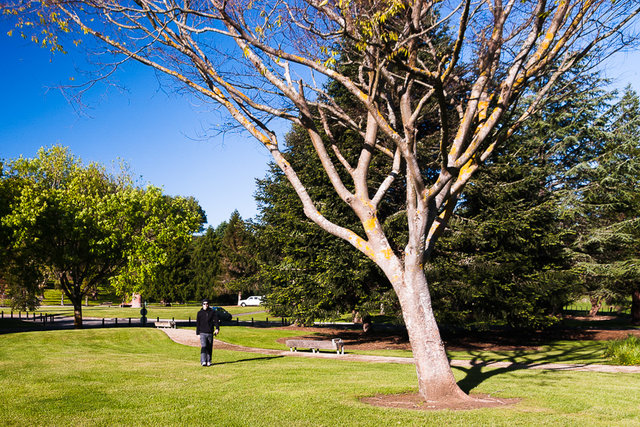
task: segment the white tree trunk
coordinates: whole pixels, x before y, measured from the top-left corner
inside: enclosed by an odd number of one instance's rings
[[[427,400],[455,399],[466,400],[471,398],[459,388],[451,369],[433,312],[430,295],[425,275],[420,265],[405,266],[404,282],[394,286],[398,295],[410,341],[417,372],[419,389],[420,394]]]

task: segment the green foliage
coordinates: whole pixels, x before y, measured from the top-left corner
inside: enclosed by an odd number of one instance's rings
[[[193,288],[193,272],[190,268],[191,259],[190,252],[190,241],[178,241],[166,248],[166,259],[164,263],[158,266],[154,277],[146,282],[144,288],[144,296],[146,300],[153,301],[160,301],[166,303],[176,302],[176,301],[184,303],[189,300],[195,299],[195,291]]]
[[[592,138],[591,144],[597,146],[596,155],[578,164],[570,171],[575,177],[576,184],[573,191],[567,193],[564,202],[567,208],[565,215],[574,221],[576,237],[572,246],[577,270],[585,282],[585,291],[595,303],[619,301],[640,290],[640,266],[638,255],[640,251],[640,168],[640,100],[635,92],[627,88],[618,102],[612,105],[602,115],[602,131],[598,138]],[[632,310],[633,321],[640,322],[640,306]]]
[[[221,280],[223,287],[230,291],[242,292],[247,291],[257,291],[259,285],[254,276],[257,270],[255,247],[255,239],[249,224],[244,221],[237,210],[235,210],[224,228],[220,242],[220,260]]]
[[[620,365],[640,365],[640,338],[630,334],[626,339],[610,341],[607,345],[605,352],[605,357],[609,358],[614,363]]]
[[[205,297],[212,298],[219,296],[222,291],[220,284],[222,270],[221,263],[221,242],[226,222],[216,228],[208,227],[203,235],[197,236],[191,241],[191,255],[189,267],[192,275],[191,285],[195,293],[195,299],[201,299]]]
[[[571,270],[572,260],[567,249],[573,237],[573,225],[566,217],[564,202],[565,191],[572,189],[579,181],[571,171],[579,164],[597,154],[599,149],[593,139],[605,132],[599,117],[604,111],[601,106],[611,96],[596,90],[600,80],[595,76],[588,76],[579,81],[559,86],[561,91],[571,91],[572,96],[562,93],[526,127],[509,138],[498,148],[495,156],[465,189],[465,194],[433,258],[433,266],[427,266],[427,274],[432,284],[436,314],[441,321],[460,326],[483,326],[497,324],[534,329],[549,326],[557,322],[563,306],[579,293],[577,275]]]
[[[9,164],[9,171],[4,180],[15,183],[19,189],[10,206],[10,212],[3,216],[1,224],[11,230],[11,249],[14,262],[34,266],[40,278],[53,280],[65,293],[76,309],[76,323],[81,322],[82,297],[96,291],[99,285],[111,284],[121,296],[143,290],[145,282],[154,277],[159,266],[167,262],[166,248],[175,243],[189,239],[204,220],[202,211],[194,200],[163,195],[160,189],[150,186],[145,189],[134,187],[127,175],[114,176],[107,174],[103,167],[93,163],[85,166],[64,147],[56,146],[49,149],[41,149],[34,159],[19,158]],[[11,274],[5,276],[12,289],[42,288],[44,281],[37,283],[35,275],[20,274],[21,281]]]

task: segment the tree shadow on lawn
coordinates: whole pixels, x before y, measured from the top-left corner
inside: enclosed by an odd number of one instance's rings
[[[238,363],[256,361],[264,361],[274,359],[284,358],[286,356],[282,356],[278,355],[279,356],[272,356],[256,357],[234,360],[224,362],[220,362],[212,363],[211,366],[224,365],[226,365]]]
[[[602,355],[603,346],[597,342],[592,342],[578,348],[574,347],[567,348],[562,344],[545,345],[544,356],[539,357],[539,353],[534,353],[524,350],[504,352],[493,351],[490,355],[483,352],[470,352],[474,356],[470,361],[471,367],[457,366],[452,366],[453,369],[458,369],[466,374],[462,380],[458,381],[458,385],[464,392],[468,393],[486,380],[494,376],[514,371],[530,369],[553,363],[560,364],[587,365],[594,364],[594,362],[584,362],[585,359],[593,359]],[[553,370],[563,370],[560,366]],[[496,360],[496,356],[504,356]],[[505,367],[504,363],[509,363]]]

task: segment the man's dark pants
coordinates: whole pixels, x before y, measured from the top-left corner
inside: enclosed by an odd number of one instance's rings
[[[200,333],[201,353],[201,364],[211,363],[212,350],[213,342],[213,333]]]

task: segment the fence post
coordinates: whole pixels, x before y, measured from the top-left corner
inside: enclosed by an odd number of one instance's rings
[[[267,316],[266,321],[268,327],[269,324],[269,320]]]
[[[254,319],[252,316],[251,321],[251,325],[254,326]]]
[[[118,323],[118,319],[116,316],[115,321],[115,322],[116,327]]]
[[[189,327],[191,323],[191,318],[189,315],[188,322]]]
[[[128,321],[129,327],[131,324],[131,319],[129,316]]]
[[[237,325],[239,325],[239,317],[237,317],[236,320]]]
[[[102,318],[102,326],[106,325],[105,324],[105,320],[106,319]]]

